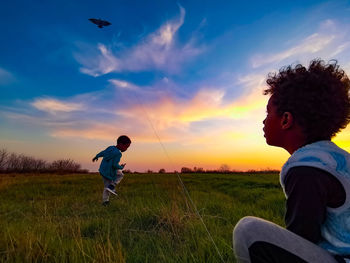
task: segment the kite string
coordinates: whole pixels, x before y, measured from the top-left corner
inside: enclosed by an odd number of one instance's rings
[[[222,262],[225,262],[221,253],[218,248],[203,219],[199,212],[190,195],[181,178],[178,172],[176,170],[175,172],[180,183],[183,189],[185,194],[186,199],[186,195],[189,200],[196,214],[200,220],[206,231],[218,254]],[[149,116],[149,115],[142,102],[139,98],[137,94],[135,94],[139,104],[142,108],[150,125],[162,148],[164,152],[168,159],[169,163],[173,166],[174,166],[174,164],[172,160],[160,138]]]

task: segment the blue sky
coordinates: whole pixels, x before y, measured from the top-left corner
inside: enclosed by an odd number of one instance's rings
[[[92,170],[97,170],[97,164],[92,164],[91,159],[99,150],[114,143],[119,134],[129,134],[134,144],[124,156],[130,169],[142,171],[148,169],[179,169],[183,166],[211,168],[217,168],[224,163],[234,169],[255,169],[278,168],[287,157],[286,153],[265,145],[261,130],[267,98],[262,93],[266,74],[290,63],[308,63],[312,58],[337,59],[346,72],[350,72],[350,1],[288,1],[282,4],[278,1],[37,1],[14,1],[3,2],[0,11],[0,27],[2,34],[0,46],[0,147],[11,151],[49,160],[61,158],[72,158]],[[89,18],[107,19],[113,25],[100,29],[90,22]],[[338,139],[346,148],[347,131]],[[266,151],[273,157],[266,161]]]

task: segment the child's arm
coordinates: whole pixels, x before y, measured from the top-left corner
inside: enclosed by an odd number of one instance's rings
[[[95,156],[92,160],[93,162],[97,161],[99,157],[103,157],[104,155],[105,150],[102,151]]]
[[[288,197],[286,207],[285,221],[287,229],[305,238],[314,243],[320,242],[321,236],[321,226],[326,218],[326,208],[333,203],[335,208],[337,203],[341,204],[343,199],[345,201],[345,196],[337,195],[337,193],[341,193],[341,187],[333,176],[324,171],[311,167],[301,167],[303,166],[291,168],[286,179],[286,193]]]
[[[120,170],[122,170],[124,168],[125,164],[123,164],[119,165],[120,160],[122,156],[121,154],[116,156],[115,155],[114,161],[114,165],[115,169]]]

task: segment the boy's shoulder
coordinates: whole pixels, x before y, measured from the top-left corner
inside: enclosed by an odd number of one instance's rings
[[[110,154],[117,155],[121,155],[121,153],[119,149],[115,146],[112,145],[112,146],[107,147],[105,151]]]
[[[113,151],[113,153],[117,155],[121,155],[121,151],[115,146],[110,146],[112,151]]]
[[[105,149],[108,150],[106,149],[110,150],[112,150],[117,147],[113,145],[110,146],[109,146]]]
[[[282,184],[290,168],[304,166],[318,168],[332,174],[341,174],[350,177],[350,154],[330,141],[320,141],[307,145],[299,149],[295,152],[292,155],[283,166],[280,175]]]

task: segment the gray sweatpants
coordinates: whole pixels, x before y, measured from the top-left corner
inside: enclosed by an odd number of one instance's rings
[[[120,173],[118,170],[117,176],[115,180],[111,180],[102,176],[101,174],[101,176],[103,180],[104,187],[102,197],[103,202],[108,201],[109,201],[110,193],[110,192],[105,189],[110,185],[113,185],[114,188],[117,184],[119,184],[121,180],[122,180],[124,175],[123,174],[120,170]]]
[[[242,263],[251,262],[249,252],[249,248],[253,243],[261,241],[269,243],[284,249],[309,263],[335,263],[337,262],[331,254],[327,251],[313,243],[297,235],[292,232],[273,223],[259,218],[248,216],[250,217],[245,217],[240,220],[235,227],[233,233],[233,246],[237,261]]]

